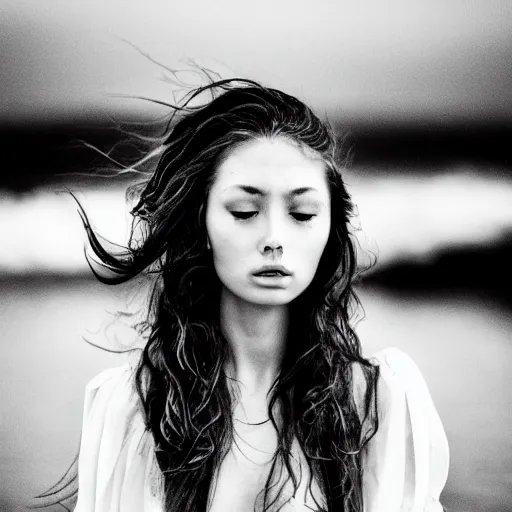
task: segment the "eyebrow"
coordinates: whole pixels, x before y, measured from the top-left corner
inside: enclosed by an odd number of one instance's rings
[[[268,194],[265,191],[255,187],[246,185],[234,185],[233,188],[237,188],[251,195],[264,196]],[[317,189],[310,187],[301,187],[292,190],[285,195],[288,197],[293,197],[301,195],[311,191],[317,191]]]

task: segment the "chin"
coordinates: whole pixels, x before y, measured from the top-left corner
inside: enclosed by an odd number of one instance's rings
[[[237,301],[241,301],[250,304],[261,306],[283,306],[288,305],[301,295],[304,290],[299,290],[295,287],[279,288],[241,287],[235,287],[229,288],[224,285],[224,290]]]
[[[291,293],[287,290],[268,290],[263,293],[251,294],[243,299],[249,302],[257,305],[266,306],[282,306],[290,304],[296,297],[296,295]]]

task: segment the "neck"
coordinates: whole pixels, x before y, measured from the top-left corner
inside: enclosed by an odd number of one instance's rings
[[[268,306],[257,305],[245,302],[224,289],[221,294],[220,311],[220,324],[222,331],[230,346],[230,356],[227,361],[225,369],[228,377],[235,379],[241,384],[241,391],[250,395],[267,393],[279,371],[280,365],[284,354],[288,327],[288,305]]]

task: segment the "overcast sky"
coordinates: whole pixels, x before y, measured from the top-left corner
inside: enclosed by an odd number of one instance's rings
[[[360,2],[335,0],[262,0],[251,2],[236,0],[198,1],[116,0],[95,1],[73,0],[0,0],[0,46],[1,50],[0,121],[46,120],[65,115],[84,115],[116,105],[107,95],[112,93],[145,94],[169,100],[169,87],[160,81],[161,70],[121,40],[126,39],[171,67],[180,67],[180,59],[191,58],[217,69],[226,76],[232,74],[253,78],[286,90],[333,114],[365,121],[431,119],[438,122],[469,120],[485,121],[512,118],[512,2],[505,0],[451,0],[415,2]]]

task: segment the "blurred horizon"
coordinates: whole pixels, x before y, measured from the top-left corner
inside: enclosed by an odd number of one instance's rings
[[[507,265],[512,246],[512,171],[509,142],[512,130],[504,126],[445,128],[419,127],[412,129],[397,126],[393,129],[353,127],[345,132],[342,124],[333,120],[337,132],[353,150],[350,164],[343,172],[356,207],[356,216],[353,221],[360,246],[360,266],[365,267],[371,254],[375,253],[377,263],[365,277],[373,282],[405,289],[427,282],[439,289],[477,287],[512,305],[512,273]],[[115,167],[91,145],[124,161],[133,160],[133,149],[111,120],[86,124],[66,122],[8,128],[0,126],[0,151],[7,155],[12,148],[28,145],[32,150],[16,163],[17,172],[0,174],[0,237],[4,242],[0,249],[0,275],[10,279],[23,275],[58,275],[65,272],[70,278],[91,275],[83,254],[85,238],[75,203],[66,190],[72,190],[83,204],[99,232],[109,240],[123,245],[128,238],[130,219],[124,195],[126,186],[137,177],[132,174],[116,175]],[[485,274],[477,275],[472,270],[475,266],[488,269]],[[25,238],[16,237],[20,230],[26,234]]]

